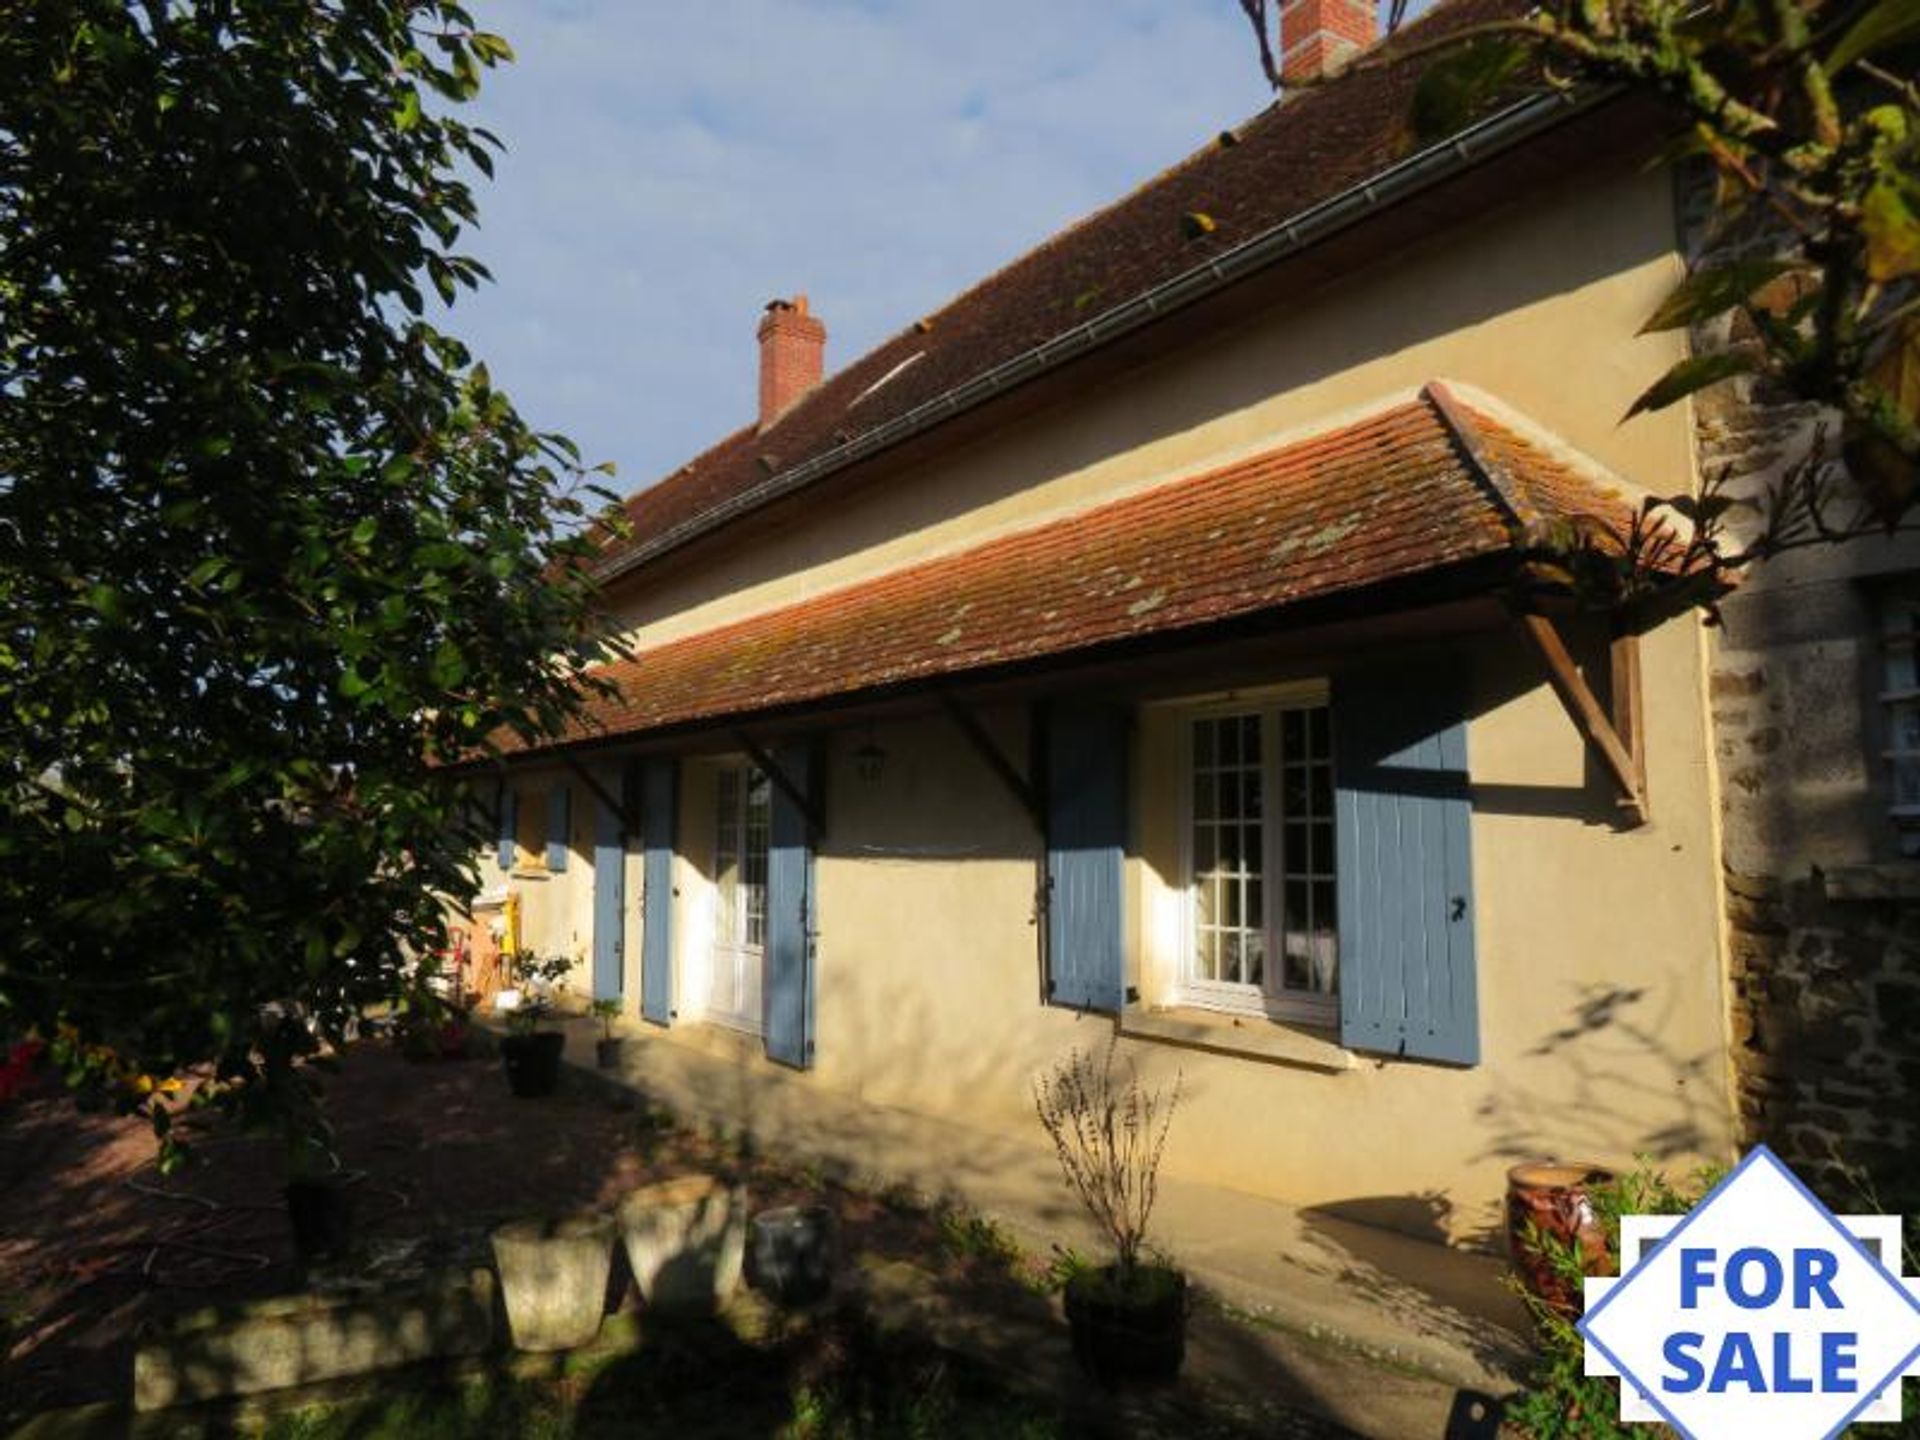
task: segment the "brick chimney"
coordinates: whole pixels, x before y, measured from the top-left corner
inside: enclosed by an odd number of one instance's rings
[[[757,332],[760,346],[759,427],[764,430],[823,379],[826,330],[823,324],[809,313],[807,297],[802,293],[791,300],[777,299],[769,303]]]
[[[1378,39],[1377,0],[1281,0],[1279,21],[1282,84],[1320,79],[1342,66]]]

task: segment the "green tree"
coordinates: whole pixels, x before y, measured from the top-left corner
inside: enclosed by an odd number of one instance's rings
[[[1734,497],[1713,482],[1704,495],[1673,494],[1664,505],[1694,521],[1693,539],[1679,554],[1648,527],[1613,578],[1629,589],[1680,570],[1709,599],[1737,570],[1786,550],[1900,526],[1920,503],[1920,88],[1920,7],[1911,0],[1548,0],[1465,26],[1441,17],[1403,32],[1358,64],[1423,64],[1412,117],[1417,132],[1433,140],[1525,92],[1554,86],[1654,98],[1672,114],[1676,137],[1669,159],[1707,166],[1715,183],[1713,237],[1695,268],[1647,321],[1647,330],[1692,328],[1695,350],[1641,396],[1634,410],[1663,408],[1733,377],[1756,377],[1772,395],[1826,406],[1834,422],[1763,497]],[[1242,0],[1242,8],[1265,34],[1267,0]]]
[[[297,1059],[400,988],[411,957],[443,945],[440,895],[468,895],[482,820],[432,766],[505,737],[552,736],[582,703],[571,667],[595,657],[585,521],[596,490],[568,440],[531,430],[459,343],[423,318],[426,286],[450,303],[485,272],[454,248],[476,214],[467,176],[490,173],[493,137],[450,116],[510,49],[450,0],[0,0],[0,915],[0,1036],[40,1031],[72,1078],[169,1124],[158,1081],[210,1066],[229,1098],[313,1120]]]

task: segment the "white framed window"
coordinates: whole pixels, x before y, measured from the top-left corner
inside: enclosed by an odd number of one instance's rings
[[[1901,855],[1920,858],[1920,581],[1910,580],[1884,593],[1881,603],[1883,672],[1882,701],[1886,710],[1886,745],[1883,756],[1890,767],[1891,812]]]
[[[770,828],[770,786],[764,773],[748,764],[734,763],[716,770],[714,894],[716,910],[707,1007],[712,1017],[738,1028],[758,1031],[762,1023],[762,980],[766,934],[768,847]]]
[[[1184,715],[1185,814],[1183,819],[1186,920],[1179,993],[1182,1004],[1324,1025],[1337,1020],[1338,963],[1331,718],[1324,690],[1316,688],[1258,700],[1230,700],[1193,706]]]

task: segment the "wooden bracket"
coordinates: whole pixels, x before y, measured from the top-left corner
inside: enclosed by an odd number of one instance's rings
[[[616,815],[620,821],[623,838],[636,837],[642,832],[637,815],[630,811],[621,799],[615,797],[592,772],[571,755],[562,755],[563,763],[582,781],[598,800]]]
[[[1575,663],[1550,618],[1530,612],[1521,616],[1522,623],[1545,663],[1551,685],[1578,730],[1606,766],[1620,790],[1619,802],[1635,826],[1648,820],[1637,635],[1618,630],[1610,643],[1613,714],[1602,708]]]
[[[988,767],[1020,804],[1043,835],[1046,828],[1045,807],[1036,788],[1013,764],[1000,749],[975,714],[950,695],[942,693],[940,699],[944,708]]]
[[[817,842],[826,836],[825,818],[811,796],[799,787],[766,749],[755,742],[745,731],[735,731],[736,739],[760,770],[767,775],[771,783],[795,805],[807,822],[812,839]]]

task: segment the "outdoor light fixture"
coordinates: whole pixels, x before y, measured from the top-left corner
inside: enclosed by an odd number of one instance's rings
[[[863,782],[872,783],[879,781],[883,774],[888,753],[876,742],[871,724],[869,724],[866,740],[854,753],[856,772]]]

